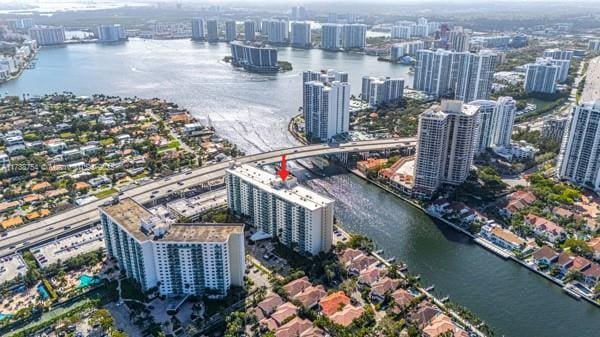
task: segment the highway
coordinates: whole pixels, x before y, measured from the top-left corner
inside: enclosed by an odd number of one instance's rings
[[[0,257],[12,254],[16,251],[77,231],[99,221],[98,207],[109,201],[110,197],[67,210],[39,221],[28,224],[7,232],[7,235],[0,238]],[[282,155],[286,155],[288,160],[293,160],[323,155],[353,152],[361,152],[396,149],[404,147],[411,147],[416,145],[416,138],[399,138],[392,139],[361,141],[338,144],[334,145],[326,144],[309,145],[277,150],[235,158],[235,162],[241,164],[251,163],[264,164],[272,164],[280,161]],[[120,193],[120,198],[130,197],[141,203],[145,203],[153,199],[159,199],[172,193],[205,183],[223,177],[226,169],[230,166],[232,161],[205,166],[157,180],[127,190]]]

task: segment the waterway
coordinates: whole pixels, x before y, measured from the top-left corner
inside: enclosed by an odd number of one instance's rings
[[[287,124],[290,117],[296,114],[301,103],[300,71],[308,69],[335,68],[349,72],[353,93],[358,94],[362,75],[380,75],[403,77],[411,84],[407,67],[377,61],[375,57],[352,54],[282,48],[278,58],[292,62],[295,71],[271,76],[248,74],[220,61],[229,52],[226,44],[212,45],[181,40],[161,41],[134,40],[118,45],[83,44],[40,50],[35,69],[25,71],[19,79],[0,85],[0,94],[32,95],[66,91],[71,91],[78,95],[101,93],[134,97],[159,97],[176,102],[201,118],[211,121],[219,133],[231,140],[248,153],[294,145],[295,141],[287,132]],[[374,239],[387,256],[394,256],[407,263],[411,272],[420,274],[424,285],[435,284],[437,293],[469,308],[494,327],[498,335],[514,336],[573,337],[600,335],[600,310],[585,302],[579,302],[564,294],[561,289],[543,278],[512,262],[504,260],[468,240],[465,236],[435,222],[416,209],[352,175],[339,174],[320,180],[310,180],[308,186],[337,198],[336,215],[348,230],[363,233]]]

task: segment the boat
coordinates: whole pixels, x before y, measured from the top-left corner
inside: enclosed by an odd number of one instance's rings
[[[388,258],[387,261],[387,262],[391,262],[390,263],[395,261],[396,259],[396,257],[390,257],[392,258]]]
[[[580,295],[574,291],[574,290],[567,286],[566,286],[562,288],[567,294],[578,300],[582,299],[581,298],[581,295]]]
[[[435,286],[436,285],[432,285],[428,287],[425,289],[425,290],[429,292],[434,290]]]
[[[400,270],[398,271],[402,272],[406,272],[408,271],[408,267],[405,265],[404,265],[398,269]]]
[[[383,254],[384,252],[384,250],[382,249],[380,249],[374,252],[377,254]]]
[[[447,302],[449,300],[449,296],[446,296],[444,297],[439,301],[443,302]]]

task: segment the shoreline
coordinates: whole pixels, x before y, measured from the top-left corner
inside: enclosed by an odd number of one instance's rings
[[[453,229],[466,235],[479,246],[505,260],[510,260],[524,267],[530,271],[550,281],[556,285],[561,287],[564,293],[572,297],[577,300],[583,299],[600,308],[600,303],[580,292],[572,289],[572,286],[566,285],[560,280],[546,274],[523,261],[516,258],[513,254],[499,247],[477,235],[475,235],[451,222],[430,212],[413,200],[403,195],[380,183],[369,178],[356,169],[345,168],[348,172],[398,198],[415,208],[419,210],[431,218],[442,222]],[[288,130],[297,141],[306,144],[298,136],[294,126],[294,121],[300,115],[296,115],[290,119],[288,126]],[[375,257],[381,259],[379,256],[374,254]]]

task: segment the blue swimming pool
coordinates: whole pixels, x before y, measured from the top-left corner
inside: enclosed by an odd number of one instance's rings
[[[13,315],[0,313],[0,321],[4,320],[5,319],[9,318]]]
[[[79,283],[78,287],[81,288],[95,285],[101,282],[101,281],[99,278],[87,275],[83,274],[85,275],[81,275],[79,279]]]
[[[41,282],[37,287],[37,290],[41,297],[45,300],[49,298],[49,294],[47,290]]]

